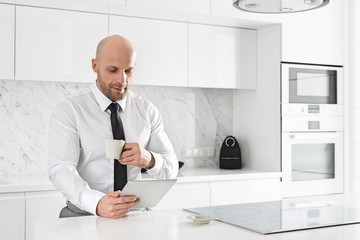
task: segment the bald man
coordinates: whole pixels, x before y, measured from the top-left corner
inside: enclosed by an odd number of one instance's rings
[[[117,113],[121,120],[126,141],[122,155],[118,160],[121,165],[126,166],[127,180],[141,180],[141,168],[146,168],[149,175],[158,179],[165,179],[176,178],[178,171],[178,162],[173,147],[164,130],[162,120],[158,110],[151,102],[128,90],[132,82],[136,63],[136,52],[132,44],[124,37],[117,35],[113,35],[102,40],[98,45],[96,53],[96,58],[92,59],[92,69],[97,75],[96,83],[91,87],[90,92],[59,103],[54,110],[49,122],[48,141],[48,175],[54,185],[67,199],[67,206],[62,209],[59,217],[69,217],[89,215],[97,215],[110,218],[121,218],[141,201],[135,196],[121,196],[121,191],[114,189],[114,160],[106,158],[104,141],[113,138],[110,116],[111,112],[109,108],[110,104],[118,104],[121,110]]]

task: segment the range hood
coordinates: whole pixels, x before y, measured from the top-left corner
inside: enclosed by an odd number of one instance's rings
[[[260,13],[290,13],[306,11],[311,10],[322,7],[328,4],[330,0],[236,0],[233,2],[233,6],[238,9],[249,12]]]

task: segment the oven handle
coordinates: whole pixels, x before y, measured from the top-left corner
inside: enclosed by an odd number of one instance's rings
[[[342,133],[338,132],[320,132],[322,133],[316,132],[312,132],[310,133],[287,133],[288,137],[288,138],[293,139],[336,139],[340,137],[341,137]]]

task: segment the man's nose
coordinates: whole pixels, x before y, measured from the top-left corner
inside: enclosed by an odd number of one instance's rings
[[[118,83],[122,84],[122,85],[126,83],[127,79],[126,77],[126,73],[124,72],[119,72],[119,73],[116,80]]]

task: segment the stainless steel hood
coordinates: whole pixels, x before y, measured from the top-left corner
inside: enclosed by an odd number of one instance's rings
[[[234,7],[244,11],[258,13],[290,13],[306,11],[311,10],[322,7],[328,4],[330,0],[236,0],[232,3]]]

